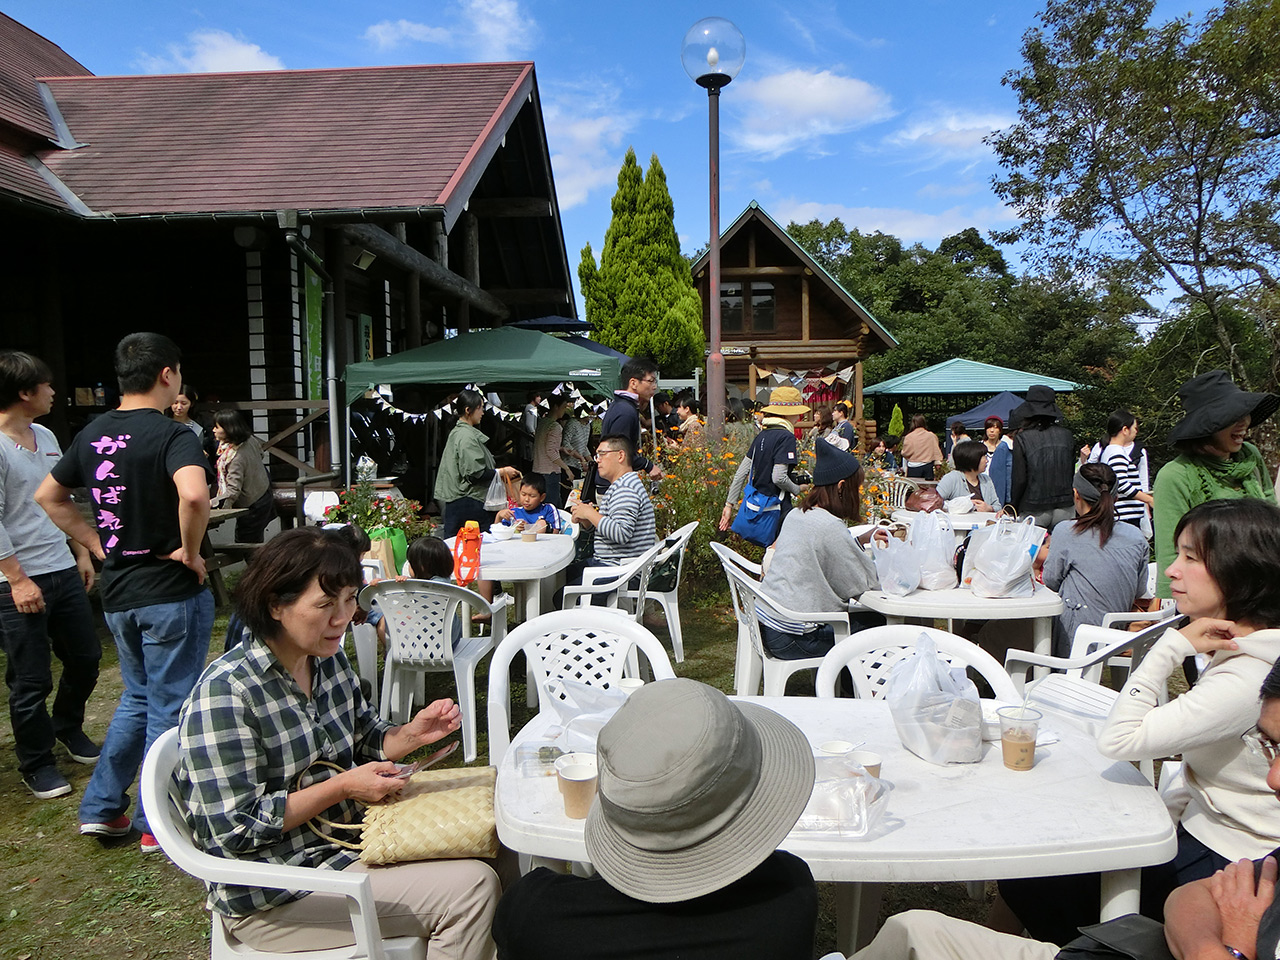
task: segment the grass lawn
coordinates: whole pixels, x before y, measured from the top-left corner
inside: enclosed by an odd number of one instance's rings
[[[4,960],[109,960],[209,957],[208,924],[202,885],[177,870],[160,854],[142,856],[137,848],[137,835],[109,843],[78,835],[77,807],[91,769],[71,762],[59,746],[58,762],[75,789],[67,797],[46,801],[35,800],[18,777],[9,724],[0,724],[0,800],[9,817],[0,826],[0,957]],[[687,596],[682,604],[686,660],[675,671],[731,692],[736,630],[725,596]],[[969,899],[962,884],[897,884],[887,888],[882,916],[917,907],[928,907],[980,922],[988,903]],[[104,734],[121,687],[113,645],[103,625],[104,655],[101,680],[89,707],[86,730],[97,741]],[[823,903],[815,957],[834,949],[831,885],[819,884]],[[518,729],[530,716],[524,705],[523,661],[513,664],[513,729]],[[480,734],[479,757],[488,756],[484,724],[487,677],[483,664],[478,679]],[[452,696],[452,676],[439,674],[428,677],[428,696]],[[793,676],[787,693],[812,696],[812,672]],[[221,608],[214,630],[214,652],[220,652],[228,610]],[[666,641],[666,630],[656,629],[657,636]],[[0,696],[7,704],[7,689]]]

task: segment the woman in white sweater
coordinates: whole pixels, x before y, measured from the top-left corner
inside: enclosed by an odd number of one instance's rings
[[[1181,755],[1182,767],[1162,791],[1178,830],[1178,853],[1171,863],[1142,871],[1142,912],[1159,920],[1164,897],[1175,887],[1207,877],[1234,860],[1262,858],[1280,846],[1280,820],[1275,811],[1275,795],[1266,782],[1269,764],[1248,742],[1258,717],[1259,692],[1280,651],[1280,508],[1264,500],[1248,499],[1210,501],[1187,511],[1175,530],[1176,557],[1167,570],[1179,612],[1191,620],[1183,627],[1168,630],[1151,648],[1125,684],[1097,741],[1101,753],[1118,761],[1135,761]],[[1050,920],[1039,912],[1048,909],[1064,934],[1097,919],[1097,887],[1079,878],[1062,878],[1077,881],[1070,895],[1029,881],[1001,885],[1002,894],[1033,936],[1058,941],[1040,922]],[[1208,665],[1188,691],[1161,705],[1169,679],[1185,659],[1198,654],[1209,655]]]

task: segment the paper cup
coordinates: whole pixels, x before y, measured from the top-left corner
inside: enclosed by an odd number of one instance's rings
[[[628,697],[645,684],[645,680],[639,678],[623,677],[617,684],[618,688]]]
[[[882,759],[880,755],[871,751],[859,750],[848,753],[846,759],[858,763],[873,777],[880,778]]]
[[[829,740],[819,745],[818,750],[823,754],[833,756],[841,756],[852,750],[854,746],[852,742],[841,740]]]
[[[561,792],[563,796],[565,813],[568,818],[579,820],[586,819],[596,792],[597,772],[595,764],[578,763],[564,766],[557,771]]]
[[[537,533],[531,530],[525,530],[521,532],[521,537],[522,541],[528,543],[535,542],[537,539]]]
[[[557,774],[566,766],[575,765],[583,765],[590,766],[593,770],[596,769],[596,758],[594,754],[579,752],[564,753],[554,761],[554,767]],[[559,789],[562,794],[564,789],[562,781],[557,775]]]

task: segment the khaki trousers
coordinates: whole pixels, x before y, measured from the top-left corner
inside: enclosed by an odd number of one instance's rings
[[[416,862],[369,868],[358,862],[346,867],[347,872],[369,874],[383,938],[406,936],[429,939],[428,952],[432,960],[493,960],[497,952],[491,936],[494,913],[501,890],[497,874],[487,863],[473,859]],[[283,952],[326,949],[355,943],[346,897],[314,893],[300,899],[247,917],[225,921],[233,936],[256,950]]]
[[[997,932],[982,926],[927,910],[914,910],[890,917],[870,944],[852,956],[851,960],[1053,960],[1060,949],[1057,945]]]

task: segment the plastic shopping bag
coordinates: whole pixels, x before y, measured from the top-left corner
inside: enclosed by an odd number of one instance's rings
[[[508,494],[504,479],[500,474],[496,473],[492,479],[485,497],[484,508],[487,512],[496,512],[508,508]]]
[[[954,568],[955,540],[952,524],[947,514],[941,510],[919,515],[913,522],[908,537],[908,542],[915,551],[920,567],[920,587],[925,590],[947,590],[957,586],[957,576]]]
[[[995,524],[975,530],[971,536],[965,558],[963,579],[976,596],[996,598],[1030,597],[1034,592],[1032,573],[1033,562],[1046,533],[1043,528],[1036,526],[1032,517],[1026,517],[1020,522],[1003,515]]]
[[[901,596],[909,594],[919,586],[921,577],[920,566],[913,547],[891,536],[884,544],[872,539],[872,554],[880,585],[880,589],[889,594]]]
[[[938,657],[935,643],[928,634],[922,632],[913,651],[893,665],[886,686],[885,698],[902,744],[913,753],[925,760],[940,765],[977,762],[981,759],[982,739],[982,713],[977,689],[962,668],[950,666]]]

